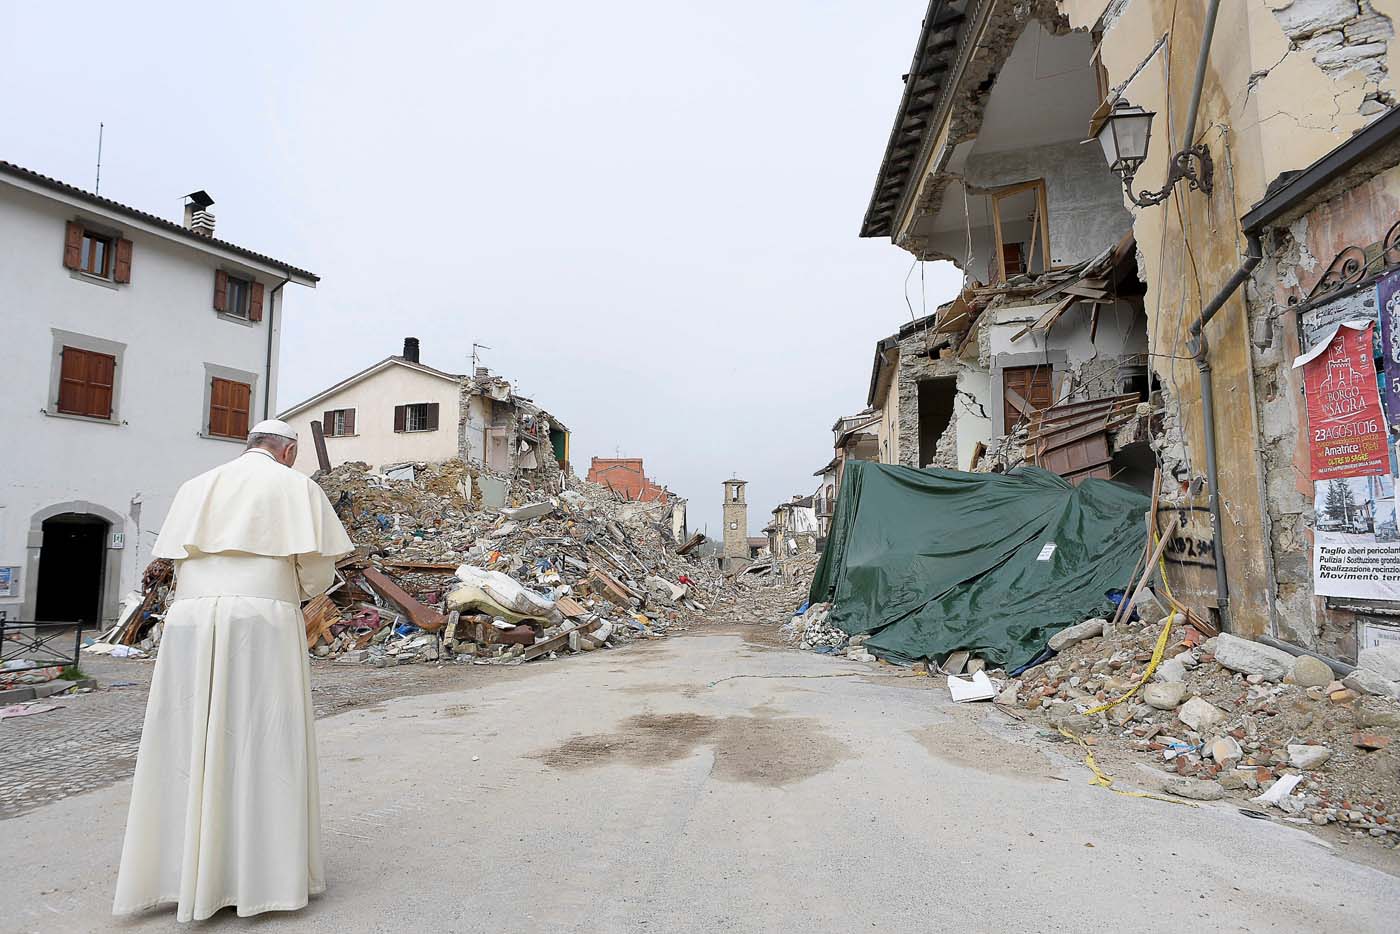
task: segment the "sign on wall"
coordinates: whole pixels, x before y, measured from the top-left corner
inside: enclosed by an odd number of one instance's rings
[[[18,577],[18,568],[11,566],[0,566],[0,597],[12,597],[16,596],[16,584]]]
[[[1294,361],[1294,367],[1303,367],[1311,477],[1314,482],[1314,591],[1321,596],[1400,600],[1400,541],[1395,504],[1397,453],[1390,428],[1400,415],[1400,397],[1392,398],[1386,390],[1391,354],[1382,351],[1393,335],[1400,335],[1394,315],[1400,313],[1400,301],[1381,301],[1400,289],[1400,280],[1388,285],[1359,290],[1306,312],[1300,321],[1305,352]]]

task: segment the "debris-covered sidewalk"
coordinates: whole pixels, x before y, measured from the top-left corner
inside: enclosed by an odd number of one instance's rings
[[[626,501],[604,487],[557,475],[544,479],[505,479],[457,460],[441,464],[403,464],[379,474],[356,462],[316,476],[358,548],[337,564],[337,583],[329,593],[304,605],[308,650],[318,657],[378,667],[424,662],[511,664],[657,637],[687,626],[706,610],[724,583],[717,567],[670,539],[670,504]],[[169,565],[156,561],[146,575],[144,594],[129,597],[130,611],[89,652],[122,654],[158,651],[162,610],[171,595]]]

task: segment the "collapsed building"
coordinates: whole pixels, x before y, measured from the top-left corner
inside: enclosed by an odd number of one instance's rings
[[[376,469],[411,463],[442,463],[455,458],[475,465],[497,480],[523,474],[548,478],[568,471],[570,434],[565,425],[528,398],[516,393],[510,381],[478,365],[471,374],[451,373],[422,363],[418,339],[405,337],[402,353],[383,359],[280,413],[279,417],[296,427],[303,440],[295,467],[309,474],[350,462],[363,462]],[[319,429],[323,437],[326,464],[320,463],[318,445],[310,443]]]
[[[1400,432],[1400,367],[1385,350],[1396,331],[1400,136],[1391,65],[1397,4],[1377,0],[1155,4],[1147,0],[934,0],[929,5],[861,234],[888,238],[920,260],[952,260],[965,276],[957,297],[898,329],[876,347],[867,402],[876,412],[881,463],[1003,472],[1028,462],[1076,481],[1095,476],[1124,481],[1155,497],[1154,534],[1171,531],[1163,556],[1168,586],[1213,627],[1253,638],[1271,636],[1348,660],[1365,647],[1400,641],[1400,543],[1394,530],[1395,439]]]

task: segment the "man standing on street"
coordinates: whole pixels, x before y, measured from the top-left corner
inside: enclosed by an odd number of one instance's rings
[[[177,493],[152,554],[177,562],[174,596],[167,613],[142,733],[113,911],[123,915],[175,902],[178,920],[204,919],[231,905],[240,916],[301,908],[325,887],[319,823],[319,786],[305,634],[299,602],[323,593],[334,580],[334,561],[355,549],[319,486],[292,469],[298,444],[294,428],[274,419],[255,425],[241,457],[187,481]]]

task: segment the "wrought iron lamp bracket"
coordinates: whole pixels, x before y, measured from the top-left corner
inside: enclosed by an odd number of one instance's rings
[[[1136,195],[1132,191],[1133,174],[1124,173],[1123,184],[1129,199],[1135,206],[1148,207],[1165,201],[1179,181],[1185,180],[1191,189],[1201,191],[1208,195],[1212,193],[1213,164],[1207,145],[1200,144],[1174,154],[1166,185],[1156,192],[1142,192]]]

